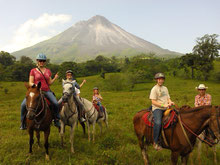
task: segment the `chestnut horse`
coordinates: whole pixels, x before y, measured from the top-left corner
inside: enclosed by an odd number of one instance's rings
[[[166,148],[171,150],[171,161],[173,165],[177,164],[178,158],[180,155],[181,157],[182,164],[187,164],[189,153],[191,152],[196,141],[196,137],[193,133],[199,135],[202,131],[208,127],[210,128],[218,139],[220,139],[220,133],[219,135],[220,127],[219,123],[220,121],[220,114],[219,116],[220,107],[216,106],[217,107],[211,106],[203,106],[201,107],[191,108],[179,111],[179,119],[175,127],[171,127],[164,130],[165,137],[168,144],[168,146],[166,146],[165,142],[162,142],[162,148]],[[147,145],[152,144],[153,142],[153,128],[146,125],[142,118],[142,116],[149,110],[143,110],[136,113],[133,119],[134,129],[136,133],[139,143],[144,161],[145,164],[149,164],[147,152]],[[182,125],[183,127],[185,129],[182,129]]]
[[[48,139],[50,132],[50,127],[52,120],[52,114],[51,112],[44,96],[40,91],[41,83],[40,81],[38,84],[31,87],[27,84],[25,84],[26,87],[28,91],[26,93],[26,101],[27,117],[26,115],[27,130],[29,134],[29,154],[33,153],[32,152],[32,146],[34,142],[33,135],[35,130],[36,132],[37,142],[40,147],[40,131],[44,131],[44,146],[46,150],[46,160],[49,160],[49,152],[48,150],[49,146]]]

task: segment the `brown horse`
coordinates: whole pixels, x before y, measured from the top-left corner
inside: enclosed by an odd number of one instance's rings
[[[217,138],[220,139],[219,128],[220,130],[219,122],[220,118],[219,111],[219,107],[209,106],[202,106],[202,107],[182,109],[179,113],[181,120],[185,125],[183,131],[179,119],[175,127],[171,127],[164,130],[165,137],[168,144],[168,147],[163,140],[162,144],[162,148],[166,148],[171,150],[171,160],[172,164],[177,164],[178,158],[180,155],[181,157],[182,164],[187,164],[190,151],[191,152],[196,141],[196,136],[192,132],[196,133],[198,136],[202,131],[208,127],[212,130]],[[153,142],[153,128],[146,125],[142,118],[142,117],[148,110],[143,110],[136,113],[133,119],[134,128],[138,139],[144,161],[145,164],[149,164],[149,161],[147,153],[147,145],[154,143]],[[186,125],[190,130],[186,129]]]
[[[26,87],[28,91],[26,93],[26,101],[27,115],[26,120],[27,126],[27,130],[29,134],[29,154],[33,153],[32,152],[32,146],[34,142],[33,136],[34,132],[35,130],[36,132],[37,142],[40,147],[40,131],[44,131],[44,146],[46,150],[46,160],[49,160],[49,152],[48,150],[49,146],[48,139],[50,132],[50,127],[52,120],[52,114],[51,112],[44,96],[40,91],[41,83],[39,82],[38,84],[31,87],[27,84],[25,84]]]

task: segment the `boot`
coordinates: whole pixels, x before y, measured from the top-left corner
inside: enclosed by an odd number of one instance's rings
[[[80,123],[85,122],[87,120],[83,117],[80,118]]]
[[[27,128],[24,120],[22,120],[21,123],[20,130],[26,130]]]
[[[60,119],[54,119],[54,126],[58,127],[59,129],[61,126],[59,120]]]

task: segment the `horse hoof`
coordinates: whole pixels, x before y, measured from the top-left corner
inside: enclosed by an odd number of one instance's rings
[[[71,150],[71,153],[74,154],[76,152],[73,150]]]
[[[45,156],[46,161],[49,161],[50,159],[49,155],[46,154],[46,158]]]

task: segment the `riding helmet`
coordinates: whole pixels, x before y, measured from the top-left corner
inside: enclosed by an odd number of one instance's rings
[[[73,74],[73,71],[72,70],[68,70],[67,69],[66,74],[69,73]]]
[[[37,55],[36,60],[45,60],[46,62],[47,58],[46,55],[42,53],[41,53]]]
[[[93,90],[99,90],[98,87],[94,87]]]
[[[153,78],[157,79],[160,78],[164,78],[165,80],[165,75],[162,73],[158,73],[154,75],[156,76]]]

